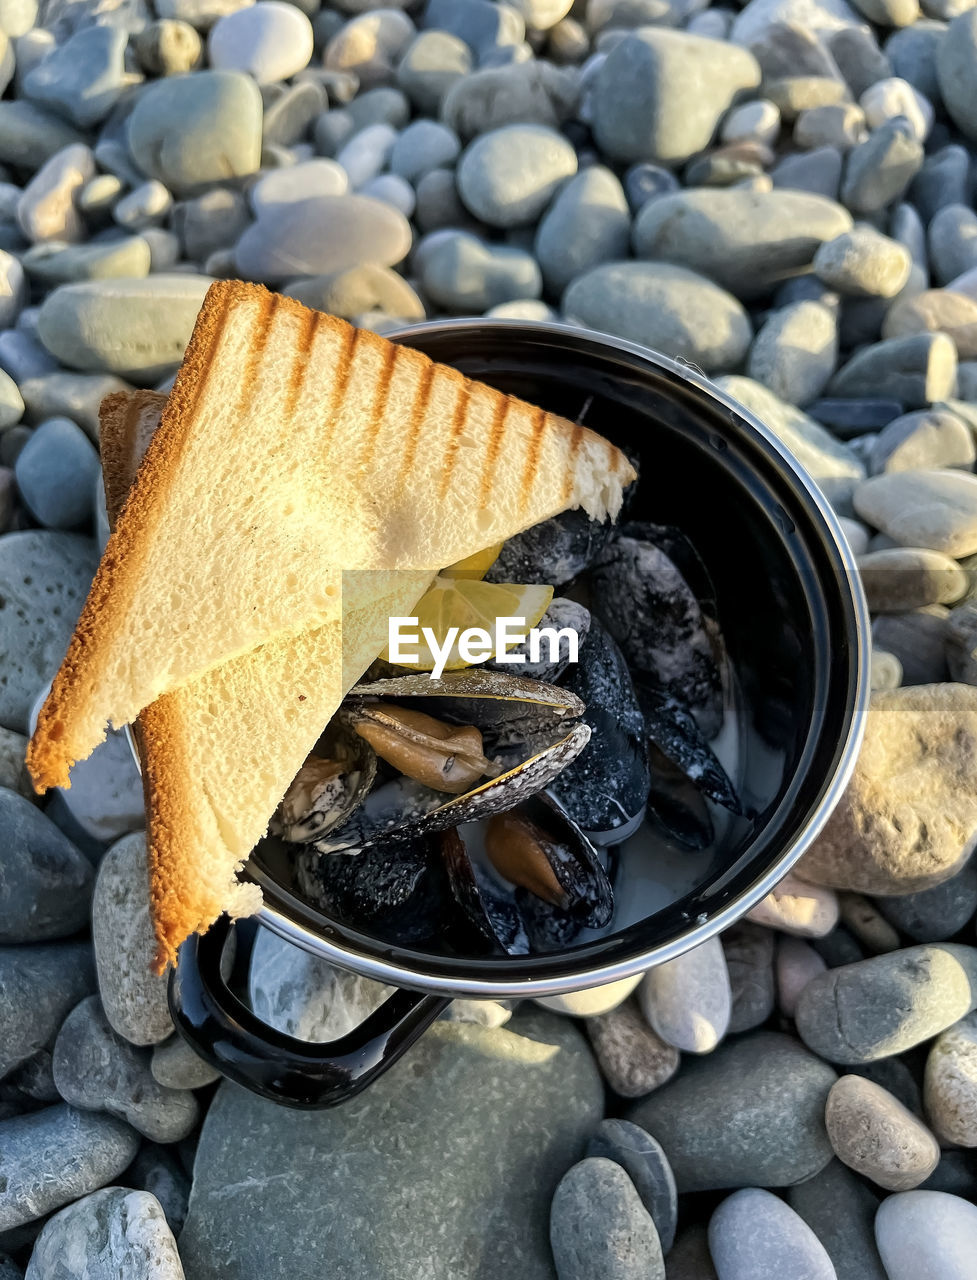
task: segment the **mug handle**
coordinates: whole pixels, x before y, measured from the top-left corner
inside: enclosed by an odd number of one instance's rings
[[[274,1102],[299,1109],[323,1109],[348,1101],[394,1064],[450,1003],[449,998],[398,989],[357,1028],[329,1044],[309,1042],[284,1034],[260,1020],[231,990],[222,974],[221,959],[234,923],[224,916],[203,936],[193,935],[182,944],[168,987],[169,1007],[175,1026],[196,1053],[227,1078]]]

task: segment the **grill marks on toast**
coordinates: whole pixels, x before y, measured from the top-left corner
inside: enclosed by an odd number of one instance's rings
[[[527,506],[533,482],[537,471],[547,424],[547,415],[542,409],[534,408],[532,425],[527,450],[525,464],[520,482],[519,501],[521,510]]]
[[[322,446],[324,450],[329,448],[337,414],[345,396],[353,364],[358,339],[361,331],[344,324],[339,331],[341,335],[340,348],[336,356],[336,371],[322,423]]]
[[[391,382],[401,348],[389,343],[382,353],[382,362],[377,375],[376,388],[370,417],[364,433],[363,450],[361,457],[361,470],[365,470],[371,462],[383,421],[389,395]]]
[[[512,405],[509,396],[499,396],[496,401],[487,442],[485,464],[480,482],[478,501],[479,509],[485,508],[492,490],[505,430],[507,416]]]
[[[570,443],[563,490],[564,501],[569,501],[573,491],[573,483],[572,476],[574,463],[585,438],[589,433],[587,429],[579,423],[575,423]]]
[[[453,471],[462,436],[466,428],[469,403],[473,384],[458,374],[457,379],[459,393],[456,402],[449,429],[449,436],[445,450],[439,488],[439,497],[443,499],[449,490]]]
[[[405,427],[402,456],[397,479],[399,487],[403,491],[404,482],[412,470],[430,397],[432,382],[436,367],[432,361],[425,361],[421,368],[415,399]]]
[[[285,410],[285,415],[290,422],[294,416],[306,374],[313,344],[319,325],[322,313],[309,310],[301,319],[295,357],[290,374]]]

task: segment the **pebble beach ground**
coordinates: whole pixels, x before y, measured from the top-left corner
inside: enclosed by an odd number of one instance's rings
[[[762,1280],[975,1280],[977,1267],[977,818],[977,6],[960,0],[749,0],[741,9],[695,0],[334,0],[0,0],[0,1198],[0,1280]],[[163,981],[151,977],[141,787],[118,734],[75,770],[73,788],[38,803],[23,772],[25,738],[85,596],[105,533],[97,443],[97,404],[112,389],[169,386],[208,283],[217,276],[257,280],[380,332],[429,315],[486,315],[579,323],[693,362],[773,429],[820,482],[857,554],[873,617],[872,707],[855,778],[816,845],[778,889],[723,936],[633,982],[516,1007],[459,1002],[369,1094],[331,1113],[288,1112],[223,1083],[172,1034]],[[333,970],[263,934],[251,964],[254,1009],[276,1027],[317,1040],[341,1035],[383,996],[377,985]]]

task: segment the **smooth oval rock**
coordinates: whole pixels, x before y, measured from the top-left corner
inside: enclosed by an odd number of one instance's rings
[[[647,1023],[634,999],[630,999],[608,1013],[588,1018],[585,1025],[597,1059],[609,1087],[623,1097],[636,1098],[648,1094],[671,1078],[679,1068],[679,1051],[661,1039]]]
[[[655,1225],[624,1170],[613,1161],[601,1158],[588,1158],[573,1166],[560,1182],[553,1200],[550,1222],[550,1239],[560,1280],[588,1280],[596,1275],[612,1280],[665,1280],[665,1266]]]
[[[977,948],[946,943],[907,948],[832,969],[809,983],[799,997],[796,1013],[797,1031],[808,1046],[828,1061],[844,1064],[866,1063],[901,1053],[947,1029],[977,1006]]]
[[[732,1001],[729,1031],[734,1034],[753,1029],[766,1021],[773,1011],[775,1001],[774,952],[776,937],[774,931],[744,920],[723,932],[721,940],[730,980]]]
[[[922,548],[897,548],[881,549],[858,558],[859,575],[871,610],[875,612],[901,612],[932,604],[952,604],[964,596],[968,587],[968,576],[955,560],[943,553]]]
[[[677,1194],[673,1174],[660,1144],[638,1125],[619,1119],[606,1119],[598,1126],[587,1148],[587,1156],[605,1158],[619,1164],[629,1176],[655,1225],[663,1254],[668,1254],[674,1241],[678,1212]]]
[[[719,938],[712,938],[674,959],[656,966],[647,972],[638,992],[639,1004],[649,1024],[661,1038],[678,1049],[699,1054],[711,1052],[720,1042],[728,1030],[731,1013],[731,995],[729,974]]]
[[[445,228],[425,237],[413,257],[424,295],[446,311],[464,314],[484,311],[506,302],[538,298],[542,291],[542,279],[539,267],[532,255],[518,248],[486,243],[472,234]]]
[[[872,474],[951,467],[970,470],[977,456],[974,436],[965,421],[945,408],[935,407],[902,415],[886,425],[872,445],[869,455],[869,467]]]
[[[534,247],[548,290],[560,294],[574,278],[601,263],[627,257],[630,239],[630,218],[626,196],[616,176],[604,166],[592,165],[569,180],[562,188],[541,220],[537,232]]]
[[[849,359],[835,375],[828,387],[829,396],[863,398],[877,396],[892,396],[909,408],[916,408],[947,399],[954,391],[957,372],[956,350],[950,338],[944,333],[928,333],[889,339],[864,347]]]
[[[970,1280],[977,1251],[977,1206],[957,1196],[939,1192],[915,1190],[888,1197],[879,1208],[875,1226],[877,1244],[889,1280],[917,1280],[923,1276],[939,1276],[941,1280]]]
[[[388,268],[370,262],[336,273],[297,280],[283,287],[282,292],[309,307],[348,319],[376,310],[411,321],[425,318],[425,308],[417,294],[402,276]]]
[[[936,58],[936,67],[940,93],[947,110],[960,130],[970,138],[977,140],[977,83],[974,72],[977,61],[977,13],[969,9],[955,17],[938,47]]]
[[[301,1113],[282,1108],[229,1084],[222,1085],[207,1115],[195,1159],[192,1204],[179,1244],[187,1275],[215,1278],[213,1259],[219,1258],[220,1280],[292,1280],[308,1268],[309,1257],[329,1259],[329,1267],[351,1280],[375,1280],[376,1275],[442,1274],[456,1280],[552,1280],[553,1266],[547,1234],[548,1211],[555,1186],[580,1153],[603,1111],[603,1091],[589,1048],[571,1022],[537,1010],[517,1012],[507,1028],[493,1029],[440,1021],[430,1028],[398,1065],[359,1098],[331,1111]],[[488,1220],[495,1225],[471,1248],[471,1224]],[[226,1192],[229,1168],[247,1175],[232,1198]],[[438,1142],[417,1144],[416,1135],[429,1126],[440,1134]],[[267,1222],[277,1223],[275,1251],[268,1252]],[[390,1197],[391,1185],[409,1187],[410,1195]]]
[[[823,937],[836,926],[839,916],[839,904],[835,893],[817,886],[807,884],[791,873],[787,873],[772,892],[747,913],[747,919],[757,924],[802,937]]]
[[[785,1017],[793,1018],[798,999],[805,986],[815,977],[824,972],[827,966],[825,961],[811,945],[799,938],[783,936],[778,939],[775,964],[778,1008]]]
[[[602,1015],[616,1008],[628,998],[641,981],[641,974],[632,977],[571,993],[548,997],[537,997],[536,1002],[542,1007],[547,1008],[554,1012],[584,1018]]]
[[[125,1123],[111,1116],[81,1111],[62,1104],[0,1122],[0,1230],[6,1231],[32,1221],[115,1180],[129,1166],[139,1147],[139,1135]]]
[[[970,786],[977,733],[977,690],[963,684],[926,684],[873,693],[858,761],[845,793],[809,852],[798,862],[797,873],[814,883],[871,894],[905,894],[930,888],[956,874],[970,856],[977,838],[977,800]]]
[[[709,1223],[709,1246],[720,1280],[773,1280],[790,1275],[804,1276],[804,1280],[836,1280],[836,1272],[827,1253],[810,1227],[778,1197],[765,1190],[750,1188],[734,1192],[714,1211]]]
[[[109,1023],[117,1033],[135,1045],[154,1045],[168,1038],[173,1030],[167,1003],[167,979],[153,973],[151,967],[158,948],[150,916],[149,880],[145,834],[138,832],[124,836],[111,847],[100,863],[94,893],[92,912],[92,935],[102,1003]]]
[[[43,1227],[35,1243],[25,1280],[67,1280],[66,1265],[70,1265],[75,1275],[96,1278],[116,1275],[131,1280],[184,1280],[184,1273],[173,1235],[158,1200],[148,1192],[120,1187],[110,1187],[91,1193],[54,1215]]]
[[[4,854],[0,867],[0,944],[48,941],[71,935],[87,924],[93,879],[91,865],[66,836],[31,802],[4,787],[0,787],[0,829],[3,833]]]
[[[655,262],[620,262],[601,265],[576,278],[564,294],[563,309],[566,319],[695,363],[708,373],[736,367],[749,346],[751,331],[749,318],[735,298],[704,277],[678,266]]]
[[[952,339],[961,360],[977,359],[977,301],[946,289],[924,291],[904,299],[899,298],[887,312],[882,329],[883,338],[888,339],[930,332],[943,332]]]
[[[314,41],[312,25],[304,13],[294,5],[274,0],[259,0],[259,2],[221,17],[211,29],[208,39],[208,58],[213,69],[245,72],[261,85],[289,79],[307,66],[312,56]]]
[[[825,1120],[829,1138],[838,1157],[848,1166],[880,1186],[892,1191],[910,1190],[926,1180],[939,1163],[940,1147],[934,1135],[893,1095],[873,1082],[856,1075],[843,1075],[832,1088],[826,1105]]]
[[[547,206],[563,181],[577,173],[577,159],[573,148],[561,134],[544,126],[519,124],[507,126],[481,135],[465,149],[457,165],[457,184],[460,197],[471,213],[489,226],[503,228],[518,226],[533,222]]]
[[[774,1032],[750,1032],[719,1047],[713,1054],[688,1061],[674,1081],[637,1104],[627,1116],[658,1139],[669,1160],[679,1193],[746,1186],[787,1186],[816,1174],[833,1156],[824,1126],[824,1105],[836,1072],[790,1036]]]
[[[22,499],[36,520],[47,528],[73,529],[91,520],[94,488],[99,469],[98,455],[84,431],[68,418],[53,418],[41,423],[33,432],[16,459],[15,474]]]
[[[65,364],[84,371],[117,373],[143,380],[158,379],[173,369],[181,361],[206,291],[212,282],[210,277],[186,274],[155,275],[142,280],[105,280],[66,285],[54,290],[42,305],[38,318],[38,334],[47,349]]]
[[[154,1078],[159,1084],[169,1089],[185,1090],[202,1088],[220,1079],[220,1072],[200,1057],[180,1035],[174,1035],[167,1041],[156,1046],[153,1051],[151,1062],[151,1071]]]
[[[810,265],[819,246],[852,228],[851,214],[835,202],[820,196],[787,190],[761,191],[697,189],[664,196],[648,203],[639,211],[634,228],[634,245],[638,257],[676,263],[702,273],[740,298],[748,299],[761,295],[778,283]]]
[[[944,1141],[968,1148],[977,1147],[977,1017],[972,1012],[940,1034],[931,1047],[926,1063],[924,1082],[924,1100],[927,1114],[937,1135]]]
[[[946,621],[945,640],[947,665],[952,678],[971,685],[977,685],[977,600],[968,600],[951,612]]]
[[[821,280],[844,295],[891,298],[896,296],[908,281],[912,262],[909,251],[896,241],[884,236],[868,225],[858,225],[851,230],[821,245],[814,254],[813,269]]]
[[[95,976],[90,946],[82,941],[50,944],[0,948],[0,1024],[5,1029],[0,1046],[0,1078],[5,1076],[42,1049],[50,1045],[68,1012],[83,998],[95,989]]]
[[[234,248],[235,267],[246,278],[270,283],[305,275],[331,274],[368,262],[390,267],[404,258],[411,246],[411,226],[400,212],[377,200],[358,195],[312,197],[275,207],[246,230]]]
[[[977,868],[969,863],[955,876],[928,890],[897,897],[880,898],[877,903],[884,916],[903,933],[919,942],[942,941],[960,932],[977,911]]]
[[[858,515],[902,545],[928,548],[958,558],[977,553],[977,477],[952,470],[941,469],[888,474],[870,478],[855,492],[854,500]]]
[[[812,1178],[789,1188],[787,1198],[789,1205],[812,1229],[831,1259],[839,1280],[887,1280],[875,1243],[874,1220],[880,1199],[866,1183],[838,1160],[834,1158],[826,1167]]]
[[[751,346],[747,371],[751,379],[764,385],[785,402],[802,407],[817,399],[825,388],[836,367],[838,354],[838,327],[836,314],[828,307],[812,300],[802,300],[774,311],[759,330]]]

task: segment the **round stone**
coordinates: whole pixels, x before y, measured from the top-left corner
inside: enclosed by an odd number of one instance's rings
[[[714,1053],[688,1061],[673,1081],[636,1105],[627,1117],[657,1138],[670,1163],[679,1193],[746,1186],[784,1187],[814,1176],[833,1156],[823,1123],[826,1096],[837,1075],[791,1036],[763,1031],[745,1034],[720,1046]]]
[[[775,965],[778,1007],[785,1017],[793,1018],[800,995],[808,983],[827,969],[826,961],[806,941],[789,936],[778,938]]]
[[[940,1192],[915,1190],[888,1197],[879,1208],[875,1225],[877,1245],[889,1280],[917,1280],[923,1276],[939,1277],[943,1280],[970,1280],[977,1251],[977,1206],[960,1197]]]
[[[121,95],[125,81],[124,54],[128,37],[125,30],[107,25],[83,26],[26,73],[23,84],[26,97],[49,105],[81,129],[90,128],[106,118]]]
[[[972,685],[977,684],[977,601],[970,600],[951,612],[946,622],[945,639],[947,664],[952,678]]]
[[[0,1014],[3,1020],[4,1036],[0,1051],[0,1077],[5,1076],[50,1044],[67,1013],[80,1000],[94,990],[95,980],[90,948],[87,943],[61,943],[3,948],[0,952]]]
[[[678,1069],[680,1057],[678,1050],[664,1042],[648,1025],[635,1000],[631,999],[609,1012],[586,1019],[586,1028],[599,1064],[609,1086],[622,1097],[637,1098],[650,1093],[671,1078]]]
[[[17,205],[17,222],[24,236],[33,243],[54,240],[72,243],[85,239],[87,231],[75,205],[76,197],[95,174],[95,158],[90,148],[79,142],[57,152],[37,171],[24,189]]]
[[[160,19],[148,24],[134,39],[136,53],[143,68],[151,75],[166,76],[188,73],[201,61],[202,43],[196,30],[186,22],[169,19]]]
[[[563,296],[563,312],[568,320],[694,363],[708,374],[737,366],[747,351],[751,336],[750,320],[736,299],[708,279],[683,268],[666,263],[629,261],[603,264],[576,278]]]
[[[833,374],[837,363],[838,347],[837,316],[832,309],[812,300],[801,300],[774,311],[758,332],[751,347],[747,369],[750,377],[766,386],[784,401],[803,407],[819,397]]]
[[[111,1187],[94,1192],[59,1212],[44,1225],[34,1245],[29,1268],[31,1280],[65,1280],[65,1263],[69,1257],[75,1274],[92,1276],[116,1274],[130,1280],[184,1280],[184,1274],[173,1235],[159,1201],[148,1192],[119,1187]]]
[[[5,847],[4,860],[5,873],[0,884],[0,945],[51,940],[69,936],[84,927],[88,918],[93,876],[90,863],[55,825],[32,802],[4,787],[0,787],[0,827],[4,832]]]
[[[787,1195],[789,1205],[811,1228],[829,1255],[839,1278],[850,1280],[887,1280],[875,1243],[874,1220],[880,1199],[866,1184],[837,1159],[833,1159],[823,1170],[810,1179],[789,1189]]]
[[[396,138],[389,157],[391,172],[414,184],[429,171],[452,166],[460,154],[461,143],[454,131],[432,120],[418,119],[406,127]]]
[[[939,1138],[948,1143],[954,1143],[967,1148],[977,1147],[977,1015],[971,1013],[940,1034],[930,1050],[926,1063],[924,1083],[924,1098],[927,1114]]]
[[[772,892],[748,912],[747,919],[757,924],[802,937],[823,937],[835,927],[839,918],[839,904],[836,895],[829,890],[804,882],[791,873],[787,873]]]
[[[560,1182],[553,1200],[550,1223],[550,1240],[560,1280],[589,1280],[597,1274],[612,1280],[665,1280],[665,1269],[661,1245],[652,1218],[642,1204],[634,1185],[620,1166],[607,1158],[588,1158],[573,1166]]]
[[[324,158],[317,158],[288,167],[271,170],[263,174],[250,190],[250,203],[255,213],[259,216],[283,205],[318,196],[341,196],[347,193],[349,182],[348,174],[337,161]]]
[[[836,1273],[828,1254],[810,1227],[778,1197],[765,1190],[751,1188],[738,1191],[726,1198],[714,1212],[709,1223],[709,1244],[711,1255],[722,1280],[777,1280],[793,1272],[807,1280],[836,1280]]]
[[[722,141],[728,144],[746,141],[758,141],[770,146],[775,144],[780,133],[781,121],[780,111],[775,104],[766,99],[761,98],[733,107],[724,117],[720,133]]]
[[[587,1156],[612,1160],[621,1166],[631,1179],[643,1204],[653,1220],[664,1254],[668,1254],[674,1241],[678,1212],[677,1193],[673,1174],[660,1144],[643,1129],[627,1120],[607,1119],[599,1125],[587,1148]]]
[[[763,1024],[773,1012],[775,1000],[774,989],[774,950],[776,935],[772,930],[742,920],[720,936],[730,980],[732,1003],[729,1030],[731,1034],[737,1034]]]
[[[330,274],[368,262],[390,267],[403,259],[411,247],[411,227],[401,213],[380,201],[359,195],[316,196],[273,207],[244,232],[234,249],[235,267],[245,279],[276,282],[302,275]]]
[[[259,0],[254,4],[221,17],[211,30],[208,39],[208,53],[210,64],[214,69],[245,72],[260,85],[288,79],[306,67],[313,54],[314,39],[311,22],[296,5],[275,0]]]
[[[447,32],[435,30],[420,32],[404,52],[397,67],[397,82],[418,110],[428,115],[437,115],[443,99],[451,87],[468,76],[472,68],[472,54],[464,41]]]
[[[814,271],[823,282],[844,295],[894,298],[908,281],[912,260],[908,250],[902,245],[866,225],[861,225],[821,245],[816,252],[813,261]]]
[[[561,293],[571,281],[592,267],[627,256],[630,239],[630,217],[627,199],[619,181],[608,168],[592,164],[565,183],[539,224],[534,247],[548,289],[554,294]]]
[[[937,74],[940,92],[944,105],[959,129],[971,139],[977,139],[977,10],[970,9],[956,17],[947,30],[945,38],[939,42],[936,58]]]
[[[917,548],[898,547],[873,552],[859,558],[858,565],[862,584],[872,612],[901,612],[932,604],[953,604],[967,592],[968,576],[954,559],[940,552]]]
[[[177,1034],[168,1040],[154,1048],[151,1061],[151,1072],[157,1083],[169,1089],[185,1090],[202,1088],[220,1079],[220,1072],[205,1061]]]
[[[977,301],[946,289],[924,291],[907,298],[899,299],[887,311],[882,330],[883,337],[887,339],[938,331],[947,334],[953,342],[960,360],[972,360],[977,358]]]
[[[15,473],[21,497],[36,520],[47,528],[72,529],[91,520],[94,484],[99,468],[98,455],[84,431],[70,419],[54,418],[41,423],[33,432],[16,460]]]
[[[463,202],[472,214],[490,226],[504,228],[532,223],[543,212],[562,182],[577,171],[577,159],[573,147],[562,135],[544,125],[509,125],[481,135],[462,153],[457,170],[458,191]]]
[[[330,38],[323,53],[323,62],[327,69],[352,73],[357,77],[360,85],[366,88],[389,83],[393,77],[395,64],[416,34],[415,26],[405,14],[390,8],[377,8],[351,19]]]
[[[901,115],[879,127],[849,153],[841,190],[841,200],[853,213],[865,215],[876,214],[901,197],[922,166],[924,157],[923,145],[916,136],[914,126]]]
[[[934,1135],[893,1095],[873,1082],[856,1075],[843,1075],[831,1088],[826,1107],[825,1120],[829,1138],[837,1155],[846,1165],[878,1185],[892,1191],[910,1190],[926,1180],[939,1163],[940,1147]]]
[[[377,199],[396,209],[407,218],[413,215],[416,205],[416,197],[413,187],[404,179],[393,173],[383,173],[363,185],[359,190],[365,196]]]
[[[888,121],[900,117],[908,120],[917,139],[922,142],[926,140],[933,125],[934,113],[932,103],[912,85],[897,76],[877,81],[862,93],[859,102],[870,130],[878,129]]]
[[[858,515],[903,546],[915,546],[943,552],[955,559],[977,553],[977,477],[952,470],[939,469],[888,474],[869,479],[856,490],[854,501]]]
[[[55,241],[46,242],[35,246],[24,255],[24,265],[31,277],[51,286],[84,280],[114,277],[142,278],[150,273],[152,261],[149,245],[141,236],[128,236],[118,240],[80,245],[68,245]]]
[[[962,419],[944,407],[935,407],[900,416],[888,424],[876,438],[869,453],[870,470],[874,474],[953,467],[969,471],[977,457],[973,433]]]
[[[543,290],[539,267],[532,255],[520,249],[486,243],[472,234],[445,228],[430,234],[419,244],[413,260],[425,296],[446,311],[467,314],[481,313],[496,305],[512,301],[538,298]]]
[[[630,995],[641,981],[641,974],[629,978],[568,994],[537,998],[536,1002],[541,1006],[555,1012],[571,1016],[588,1018],[605,1014],[621,1005]]]
[[[351,188],[355,191],[381,173],[387,166],[398,132],[388,123],[378,122],[356,131],[336,154],[336,161],[347,174]]]
[[[294,281],[284,286],[282,291],[310,308],[351,320],[357,315],[378,311],[410,321],[424,319],[425,310],[420,298],[403,277],[386,267],[367,263],[335,273]]]
[[[959,204],[948,204],[937,211],[930,222],[927,232],[927,242],[931,267],[936,283],[945,284],[977,266],[977,215],[970,207]]]
[[[901,1053],[934,1036],[971,1012],[977,1004],[977,949],[946,943],[907,948],[835,968],[812,980],[800,995],[796,1012],[797,1031],[808,1046],[828,1061],[846,1064],[864,1063]]]
[[[902,932],[918,942],[942,941],[953,936],[966,926],[977,911],[977,867],[968,864],[957,875],[930,889],[897,897],[879,898],[878,904],[885,917]]]
[[[665,1041],[680,1050],[701,1054],[712,1052],[728,1031],[731,1012],[731,995],[729,975],[719,938],[712,938],[675,959],[656,966],[646,974],[638,993],[640,1006],[650,1026]]]

